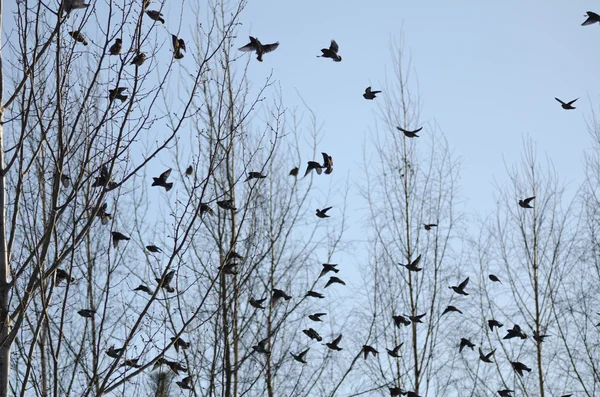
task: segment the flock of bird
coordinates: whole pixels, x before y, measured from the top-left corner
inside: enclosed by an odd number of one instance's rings
[[[132,290],[153,296],[158,290],[163,289],[168,293],[173,293],[177,290],[172,286],[176,271],[172,269],[160,278],[156,278],[157,287],[153,289],[143,284]],[[238,49],[242,51],[256,53],[258,61],[262,62],[264,54],[270,53],[279,47],[279,42],[263,45],[257,38],[250,36],[250,42]],[[309,160],[303,177],[308,176],[313,170],[319,175],[333,173],[333,158],[323,151],[323,163]],[[223,265],[218,269],[225,274],[237,274],[236,268],[245,257],[231,250],[226,256]],[[398,327],[421,323],[427,312],[416,315],[392,315],[393,324]],[[92,186],[110,189],[116,185],[111,179],[107,166],[102,166]],[[168,367],[176,374],[187,372],[187,368],[179,362],[160,357],[155,361],[153,370],[163,365]],[[322,54],[317,57],[330,58],[335,62],[341,62],[342,58],[339,54],[339,46],[335,40],[331,40],[329,47],[321,49]],[[168,169],[157,177],[153,177],[152,187],[162,187],[168,192],[173,187],[173,183],[167,181],[172,170]],[[72,11],[90,6],[82,0],[63,0],[62,12],[68,14]],[[172,34],[173,55],[175,59],[181,59],[186,48],[184,40]],[[285,291],[273,288],[269,304],[274,308],[279,302],[293,299]],[[504,340],[516,338],[523,340],[528,338],[518,324],[514,324],[512,329],[507,330]],[[144,0],[144,13],[151,19],[164,24],[165,20],[159,11],[146,9],[151,0]],[[109,100],[127,101],[127,96],[123,94],[127,87],[117,87],[109,91]],[[405,390],[396,386],[388,386],[391,397],[403,395],[410,397],[419,397],[416,392]],[[261,340],[251,348],[257,353],[270,354],[268,337]],[[470,281],[468,277],[457,285],[448,287],[455,293],[464,296],[470,295],[465,291]],[[177,352],[189,348],[191,344],[178,337],[171,337],[171,343]],[[411,272],[419,272],[423,270],[419,265],[422,256],[421,255],[407,264],[398,264]],[[531,371],[530,367],[519,361],[510,361],[513,369],[520,376]],[[119,242],[131,240],[127,235],[117,231],[111,231],[113,247],[117,249]],[[56,274],[57,284],[64,280],[68,283],[76,281],[67,271],[58,268]],[[478,351],[480,360],[485,363],[493,363],[492,357],[497,349],[485,352],[480,345]],[[96,214],[106,226],[112,217],[104,203]],[[226,211],[236,211],[235,203],[229,199],[216,201],[217,206]],[[110,358],[121,359],[125,348],[117,348],[113,345],[105,351]],[[121,38],[117,38],[108,51],[110,55],[121,55],[123,44]],[[600,23],[600,15],[589,10],[583,26]],[[310,327],[301,331],[311,340],[320,341],[324,340],[314,328]],[[371,355],[375,358],[379,353],[373,346],[363,345],[361,352],[365,360]],[[337,274],[339,270],[336,264],[324,263],[319,278],[331,272]],[[141,66],[147,58],[144,53],[138,51],[131,60],[130,65]],[[183,389],[192,389],[194,380],[190,375],[175,383]],[[267,298],[256,299],[250,296],[249,304],[255,309],[263,310]],[[343,335],[339,336],[324,345],[334,351],[342,351],[340,345]],[[88,46],[88,40],[81,31],[73,31],[68,34],[78,42]],[[307,363],[308,348],[296,354],[291,352],[293,359],[303,364]],[[386,348],[388,356],[400,359],[403,342],[391,349]],[[399,127],[395,127],[408,138],[416,138],[423,127],[413,130],[409,130]],[[458,346],[461,353],[465,347],[474,351],[475,344],[467,338],[461,338]],[[140,368],[139,358],[124,359],[120,366],[136,368]],[[200,216],[214,214],[214,210],[206,203],[201,203],[199,207]],[[367,87],[363,95],[366,100],[373,100],[380,92]],[[85,318],[93,318],[97,311],[88,308],[79,310],[78,314]],[[534,196],[517,201],[520,207],[530,210]],[[316,323],[323,322],[324,311],[308,315],[309,320]],[[344,281],[336,276],[330,276],[324,288],[334,284],[346,285]],[[574,109],[573,104],[577,99],[567,102],[555,97],[565,111]],[[501,328],[504,324],[494,319],[489,319],[486,325],[492,330]],[[449,304],[440,316],[454,312],[462,315],[461,309]],[[261,172],[248,172],[247,181],[266,178]],[[324,299],[324,295],[311,289],[304,296],[308,298]],[[318,218],[327,218],[330,207],[315,210]],[[154,254],[162,253],[162,249],[151,243],[145,249]],[[501,397],[512,397],[513,390],[506,388],[497,391]],[[540,335],[533,331],[533,339],[540,344],[549,335]],[[70,179],[69,175],[61,175],[61,181],[64,186],[69,186]],[[299,168],[295,167],[289,172],[290,176],[298,177]],[[493,282],[502,282],[495,274],[489,274],[489,279]],[[424,224],[424,229],[429,231],[438,224]],[[186,168],[186,176],[193,175],[193,166]],[[571,397],[570,393],[560,397]]]

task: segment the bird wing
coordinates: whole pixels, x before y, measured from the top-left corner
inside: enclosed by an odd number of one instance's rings
[[[172,170],[171,168],[161,174],[159,178],[164,181],[168,178]]]
[[[337,54],[338,50],[339,52],[339,47],[336,41],[335,40],[331,40],[331,43],[329,49]]]
[[[335,345],[338,345],[341,340],[343,335],[341,334],[335,339],[334,339],[332,343]]]
[[[371,93],[371,87],[370,86],[365,89],[365,93]]]
[[[535,199],[535,196],[534,196],[527,198],[523,201],[527,204],[528,204],[533,200]]]
[[[567,105],[571,105],[579,99],[580,98],[577,98],[567,103]]]
[[[176,35],[172,34],[172,44],[175,52],[176,51],[177,51],[179,47],[179,41]]]
[[[565,105],[565,102],[564,102],[558,98],[555,97],[555,101],[556,100],[563,105]]]
[[[250,43],[249,43],[244,46],[239,48],[240,51],[248,52],[251,51],[255,51],[256,49],[256,40],[254,37],[250,36],[249,36],[250,40]]]
[[[401,132],[406,133],[412,134],[417,133],[423,129],[423,127],[421,127],[417,129],[412,131],[408,130],[406,130],[398,126],[396,128],[401,131]]]
[[[422,254],[418,256],[410,265],[412,266],[416,266],[420,262],[422,255]]]
[[[458,288],[462,290],[463,289],[466,287],[469,281],[469,277],[467,277],[463,282],[458,285]]]
[[[320,211],[324,214],[325,213],[333,207],[328,207],[323,209]]]
[[[272,52],[273,51],[278,48],[279,44],[279,42],[274,43],[265,45],[264,44],[262,48],[264,53]]]
[[[587,11],[588,19],[582,23],[582,26],[590,25],[596,22],[598,20],[594,18],[597,14],[593,13],[595,12]]]
[[[331,161],[330,159],[332,158],[327,154],[328,153],[322,152],[323,160],[323,166],[325,166],[326,168],[327,164]]]

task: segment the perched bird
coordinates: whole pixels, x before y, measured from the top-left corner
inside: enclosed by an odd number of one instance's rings
[[[432,227],[436,227],[439,225],[435,224],[424,224],[424,229],[427,231],[431,230]]]
[[[194,171],[194,169],[192,165],[191,165],[189,166],[188,166],[185,172],[186,176],[190,176],[193,175]]]
[[[322,294],[315,291],[310,290],[304,295],[307,297],[312,297],[322,299],[326,297]]]
[[[331,156],[324,152],[322,152],[322,155],[324,160],[322,166],[322,168],[326,168],[325,169],[324,173],[327,174],[327,175],[332,173],[333,169],[333,161]]]
[[[542,343],[546,337],[548,337],[551,335],[543,334],[538,334],[538,332],[534,330],[532,338],[538,343]]]
[[[261,305],[266,301],[267,298],[259,299],[255,299],[251,297],[249,302],[252,307],[259,309],[265,309],[265,307]]]
[[[503,324],[496,320],[492,319],[490,320],[488,320],[488,325],[491,331],[493,331],[493,327],[501,328],[504,324]]]
[[[523,333],[519,325],[515,324],[512,329],[507,330],[507,334],[505,335],[503,339],[509,339],[513,338],[518,337],[522,339],[527,339],[527,334]]]
[[[518,203],[520,207],[525,208],[533,208],[530,204],[531,201],[535,199],[535,196],[533,196],[519,201]]]
[[[469,277],[466,278],[466,279],[457,286],[450,286],[449,288],[451,289],[458,294],[463,295],[470,295],[464,291],[469,281]]]
[[[339,347],[339,344],[342,338],[342,334],[341,333],[338,337],[331,342],[326,343],[326,346],[330,349],[338,351],[340,351],[343,349]]]
[[[184,40],[179,38],[175,35],[172,34],[172,42],[174,54],[174,58],[177,59],[182,59],[184,56],[181,51],[185,51],[186,49]]]
[[[67,284],[71,283],[75,281],[75,278],[71,277],[71,274],[60,268],[56,270],[56,284],[58,285],[63,281],[61,280],[65,280]]]
[[[192,389],[192,382],[193,378],[191,375],[184,378],[180,381],[177,381],[176,383],[181,389],[190,390]]]
[[[282,298],[287,301],[291,299],[291,296],[287,295],[283,290],[277,289],[273,289],[272,292],[271,306],[273,306]]]
[[[324,288],[326,288],[331,285],[335,283],[341,284],[342,285],[346,285],[345,282],[337,277],[333,276],[332,275],[326,284]]]
[[[81,316],[85,318],[93,318],[96,312],[96,310],[92,309],[82,309],[77,312],[80,316]]]
[[[214,211],[210,208],[208,204],[204,203],[201,203],[200,206],[200,215],[202,218],[204,214],[207,213],[210,215],[214,215]]]
[[[463,352],[462,351],[464,347],[468,347],[472,349],[470,350],[474,350],[475,343],[474,345],[469,339],[465,338],[461,338],[460,344],[459,347],[459,352]]]
[[[109,89],[109,97],[110,101],[117,99],[123,102],[127,100],[128,96],[123,94],[124,91],[127,90],[127,87],[118,87],[114,89]]]
[[[386,348],[388,355],[395,358],[400,358],[400,353],[399,353],[401,346],[402,348],[403,343],[400,343],[400,344],[394,347],[395,348],[391,350]]]
[[[555,97],[556,100],[560,103],[562,108],[566,110],[570,110],[577,109],[571,105],[579,99],[580,98],[577,98],[571,101],[566,103],[564,102],[560,99]]]
[[[140,366],[138,363],[139,358],[136,358],[132,359],[126,359],[120,366],[120,367],[127,366],[125,367],[137,368],[141,368],[141,364]]]
[[[259,341],[257,345],[253,346],[252,347],[255,352],[263,354],[270,354],[270,352],[271,351],[267,350],[267,346],[266,346],[269,340],[270,339],[266,338],[260,341]]]
[[[511,364],[514,370],[521,376],[523,376],[523,371],[531,372],[531,368],[528,367],[524,364],[520,362],[512,362],[511,360]]]
[[[217,205],[222,208],[228,210],[236,211],[237,209],[234,204],[234,201],[231,199],[226,199],[228,200],[217,201]]]
[[[325,48],[321,49],[322,54],[316,57],[322,57],[329,58],[336,62],[342,62],[342,58],[339,54],[338,56],[339,47],[336,41],[332,39],[329,48]]]
[[[139,67],[140,66],[145,62],[147,58],[144,52],[139,52],[132,60],[130,64],[130,65],[134,65],[134,64]]]
[[[115,348],[113,344],[112,346],[111,346],[107,349],[105,353],[110,357],[113,358],[119,358],[122,352],[123,352],[123,348]]]
[[[314,168],[319,176],[322,172],[322,168],[324,168],[318,162],[314,161],[308,161],[308,162],[307,168],[304,175],[305,178]]]
[[[267,53],[271,52],[278,48],[279,42],[274,43],[270,44],[263,44],[256,38],[249,36],[250,42],[244,46],[238,49],[241,51],[248,52],[256,52],[257,56],[257,60],[261,62],[263,61],[263,55]]]
[[[112,55],[118,55],[121,53],[122,49],[122,39],[120,38],[116,38],[114,44],[113,43],[109,49],[109,54]]]
[[[321,317],[326,315],[326,313],[316,313],[308,316],[309,319],[316,322],[322,322]]]
[[[155,278],[155,279],[159,286],[159,288],[163,288],[163,289],[167,290],[167,292],[171,293],[175,292],[175,289],[170,285],[175,275],[175,270],[172,270],[168,272],[161,278]]]
[[[81,9],[89,7],[89,4],[81,0],[63,0],[62,5],[63,3],[63,12],[67,14],[67,18],[72,10]]]
[[[401,315],[394,315],[392,317],[396,326],[396,327],[400,328],[400,324],[401,325],[407,326],[411,324],[411,321],[409,320],[405,317]]]
[[[587,18],[582,24],[582,26],[585,26],[590,25],[596,23],[600,23],[600,15],[596,13],[591,11],[587,11]]]
[[[484,354],[480,346],[479,348],[479,357],[481,361],[488,363],[492,363],[491,356],[494,355],[496,349],[492,350],[490,353],[486,354]]]
[[[153,253],[159,253],[163,251],[158,247],[154,245],[147,245],[146,248],[149,251]]]
[[[457,313],[462,314],[462,310],[461,312],[458,308],[454,307],[456,306],[448,305],[441,315],[442,316],[447,313],[452,312],[459,312]]]
[[[165,22],[164,18],[162,18],[163,14],[158,11],[154,10],[146,10],[145,12],[152,20],[161,22],[163,25]]]
[[[151,186],[157,186],[164,187],[166,191],[168,191],[172,188],[173,184],[172,182],[168,183],[167,178],[169,177],[172,170],[170,167],[169,169],[164,172],[158,177],[153,177],[153,182]]]
[[[134,291],[140,291],[145,292],[150,295],[154,295],[153,294],[152,290],[146,286],[142,284],[141,283],[138,287],[133,290]]]
[[[422,321],[421,321],[424,316],[426,316],[426,313],[424,313],[422,314],[413,316],[405,315],[407,317],[413,322],[411,323],[422,323]]]
[[[298,167],[294,167],[294,168],[290,170],[289,175],[290,176],[292,176],[297,177],[299,170],[299,168]]]
[[[88,44],[88,42],[85,36],[79,31],[72,31],[68,33],[75,41],[81,43],[85,46],[89,45]]]
[[[421,127],[415,130],[409,131],[411,130],[406,130],[398,126],[396,127],[399,131],[403,132],[406,137],[410,138],[419,137],[417,134],[419,132],[424,128],[422,127]]]
[[[119,232],[113,231],[115,232],[111,232],[113,245],[114,248],[117,248],[120,241],[128,241],[131,239],[130,238]]]
[[[504,390],[499,390],[497,391],[500,397],[513,397],[512,394],[513,392],[514,394],[514,390],[506,389],[502,389]]]
[[[175,343],[172,345],[174,346],[177,352],[179,352],[180,347],[183,350],[188,349],[191,345],[190,343],[185,341],[181,338],[171,337],[170,340]]]
[[[308,336],[311,340],[314,339],[318,341],[318,342],[322,341],[322,337],[312,328],[310,328],[302,331],[304,334]]]
[[[245,182],[252,180],[250,179],[262,179],[266,178],[266,175],[264,175],[260,172],[249,172],[248,175],[247,180],[246,178]]]
[[[371,87],[370,86],[365,89],[363,96],[363,97],[368,100],[373,100],[375,97],[376,99],[376,94],[381,93],[381,91],[372,91]]]
[[[410,271],[417,272],[421,271],[422,269],[417,266],[419,263],[421,259],[422,255],[419,255],[417,258],[408,264],[403,264],[399,263],[399,265],[404,267]]]
[[[379,352],[374,348],[371,346],[367,345],[363,345],[362,349],[364,360],[366,360],[370,352],[373,356],[374,357],[376,357]]]
[[[311,348],[307,348],[307,349],[298,354],[290,353],[295,360],[303,364],[306,364],[307,362],[305,359],[306,355],[310,349]]]
[[[323,268],[319,276],[319,278],[325,275],[329,272],[331,271],[337,273],[339,272],[339,269],[336,268],[337,264],[332,264],[324,263],[326,264],[322,264]]]
[[[489,274],[489,276],[488,276],[491,281],[496,282],[500,282],[501,284],[501,281],[497,276],[493,274]]]
[[[316,213],[315,215],[320,218],[324,218],[331,217],[325,213],[330,210],[333,207],[328,207],[321,210],[322,209],[316,209]]]

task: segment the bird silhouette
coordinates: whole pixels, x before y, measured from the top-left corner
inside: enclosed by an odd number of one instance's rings
[[[172,169],[170,168],[162,173],[161,173],[159,177],[153,177],[153,181],[152,186],[157,186],[164,187],[166,191],[172,190],[171,189],[174,183],[170,182],[166,182],[171,173]]]
[[[306,335],[312,340],[316,340],[319,342],[323,341],[322,340],[322,337],[318,334],[319,333],[312,328],[310,328],[302,331],[302,332]]]
[[[140,52],[131,60],[130,65],[135,65],[139,67],[140,66],[145,62],[147,58],[145,54],[146,53]]]
[[[324,218],[331,217],[325,213],[330,210],[333,207],[327,207],[323,209],[316,209],[316,213],[315,215],[320,218]]]
[[[88,44],[88,42],[85,36],[79,31],[72,31],[68,33],[75,41],[81,43],[85,46],[89,45]]]
[[[248,52],[252,52],[254,51],[257,55],[257,60],[261,62],[263,61],[263,55],[267,53],[271,52],[278,48],[280,42],[276,42],[271,44],[263,44],[256,38],[249,36],[250,42],[244,46],[239,48],[240,51]]]
[[[458,308],[454,307],[456,306],[448,305],[441,315],[442,316],[447,313],[452,312],[459,312],[457,313],[462,314],[462,310],[461,312]]]
[[[540,334],[536,331],[534,329],[532,338],[538,343],[542,343],[546,337],[548,337],[551,335],[544,334]]]
[[[291,353],[290,353],[295,360],[303,364],[306,364],[307,362],[305,359],[306,356],[310,348],[307,348],[307,349],[297,354]]]
[[[252,307],[259,309],[265,309],[265,307],[261,305],[266,301],[267,298],[259,299],[250,298],[250,300],[249,302]]]
[[[108,223],[112,218],[112,214],[107,212],[107,210],[108,204],[105,202],[100,206],[99,210],[96,214],[96,216],[100,218],[102,225],[107,225]]]
[[[523,376],[523,371],[531,372],[531,368],[528,367],[524,364],[518,361],[514,362],[511,361],[511,364],[516,373],[520,376]]]
[[[136,358],[132,359],[127,359],[119,366],[122,367],[141,368],[141,365],[138,364],[139,358]]]
[[[491,281],[496,282],[500,282],[501,284],[501,281],[497,276],[493,274],[489,274],[489,276],[488,276]]]
[[[515,324],[512,329],[507,330],[507,334],[502,338],[505,339],[511,339],[517,337],[521,338],[522,339],[526,339],[527,335],[522,331],[519,325]]]
[[[127,87],[117,87],[117,88],[109,90],[109,97],[110,101],[117,99],[123,102],[127,100],[128,96],[123,94],[124,91],[127,90]]]
[[[307,163],[307,167],[304,176],[305,177],[313,170],[315,170],[319,176],[322,172],[322,168],[321,164],[315,161],[308,161]]]
[[[469,280],[469,277],[466,278],[466,279],[457,286],[450,286],[449,288],[453,290],[454,292],[458,294],[468,296],[466,295],[470,295],[464,291],[464,287],[465,289],[468,284]]]
[[[335,40],[331,40],[329,48],[325,48],[321,49],[322,54],[319,57],[329,58],[336,62],[342,62],[342,58],[339,54],[338,56],[339,47],[336,41]]]
[[[326,313],[315,313],[310,315],[309,314],[308,318],[313,321],[318,322],[322,322],[321,317],[326,315]]]
[[[369,345],[363,345],[362,350],[364,359],[365,361],[368,357],[369,353],[370,353],[374,356],[372,357],[376,357],[379,352],[376,349]]]
[[[287,295],[283,290],[277,289],[273,288],[275,289],[272,289],[272,293],[271,306],[273,306],[281,299],[283,299],[287,301],[291,299],[291,296]]]
[[[422,269],[417,266],[419,263],[421,259],[422,255],[419,255],[416,259],[408,264],[403,264],[399,263],[399,265],[404,267],[410,271],[417,272],[421,271]]]
[[[214,210],[210,208],[210,206],[209,205],[205,203],[201,203],[200,206],[200,215],[202,218],[204,214],[207,213],[210,215],[212,215],[214,214]]]
[[[264,175],[260,172],[249,172],[246,180],[244,181],[246,182],[251,180],[252,179],[262,179],[266,178],[266,175]]]
[[[595,23],[600,23],[600,15],[596,13],[591,11],[587,11],[587,19],[582,23],[582,27],[583,26],[591,25]]]
[[[413,316],[405,315],[407,317],[413,322],[411,323],[424,323],[421,321],[424,316],[426,316],[426,313],[424,313],[422,314]]]
[[[85,318],[93,318],[96,312],[96,310],[92,309],[82,309],[77,312],[80,316],[81,316]]]
[[[322,264],[323,268],[319,276],[319,278],[325,275],[329,272],[331,271],[332,272],[338,273],[339,271],[340,270],[336,268],[337,264],[332,264],[324,263],[326,264]]]
[[[116,38],[114,44],[113,43],[109,49],[109,54],[112,55],[118,55],[121,53],[122,49],[122,39],[120,38]]]
[[[333,169],[333,160],[331,156],[324,152],[322,152],[323,160],[322,168],[326,168],[325,169],[324,173],[328,175],[332,173]]]
[[[530,204],[531,201],[535,199],[535,196],[533,196],[519,201],[518,203],[520,207],[525,208],[533,208]]]
[[[309,290],[305,295],[305,297],[312,297],[322,299],[326,297],[322,294],[315,291]]]
[[[122,348],[115,348],[113,344],[112,346],[111,346],[107,349],[105,353],[110,357],[113,358],[119,358],[124,349]]]
[[[64,279],[68,285],[69,284],[75,281],[75,278],[71,277],[71,274],[62,269],[58,268],[56,271],[56,284],[59,285]]]
[[[174,59],[182,59],[184,56],[181,51],[185,51],[186,49],[184,40],[179,38],[175,35],[171,34],[172,38],[173,53]]]
[[[192,382],[193,378],[191,375],[182,379],[181,381],[177,381],[176,384],[182,389],[187,390],[191,390],[192,388]]]
[[[491,353],[486,354],[485,355],[480,346],[478,350],[479,352],[479,357],[481,361],[488,363],[492,363],[491,356],[494,355],[495,351],[495,349],[490,352]]]
[[[492,319],[490,320],[488,320],[488,325],[491,331],[493,331],[493,327],[501,328],[504,324],[503,324],[496,320]]]
[[[400,343],[400,344],[396,346],[391,350],[386,348],[388,355],[395,358],[400,358],[400,353],[399,353],[401,346],[402,348],[403,343]]]
[[[388,387],[388,389],[390,393],[390,397],[400,397],[404,392],[401,388],[397,387]]]
[[[433,228],[431,227],[436,227],[439,225],[435,224],[424,224],[424,229],[427,231],[429,231]]]
[[[411,321],[409,320],[405,317],[401,315],[393,315],[392,317],[396,326],[396,327],[400,328],[400,324],[401,325],[407,326],[411,324]]]
[[[234,201],[231,199],[226,199],[228,200],[217,201],[217,205],[222,208],[228,210],[236,211],[237,209],[235,206]]]
[[[270,354],[270,352],[267,348],[268,338],[262,339],[264,340],[259,341],[257,345],[253,346],[252,347],[255,352],[263,354]]]
[[[146,248],[149,251],[153,253],[160,253],[163,251],[160,248],[154,245],[147,245]]]
[[[342,334],[341,334],[331,342],[326,343],[326,345],[329,349],[333,350],[340,351],[343,349],[339,347],[339,344],[342,339]]]
[[[514,393],[514,390],[506,389],[502,389],[504,390],[499,390],[497,391],[500,397],[513,397],[512,393]]]
[[[396,127],[399,131],[403,132],[406,137],[411,138],[418,137],[420,136],[416,134],[419,132],[424,128],[422,127],[421,127],[415,130],[406,130],[398,126]]]
[[[130,238],[119,232],[113,231],[112,233],[111,231],[113,246],[115,248],[117,248],[120,241],[128,241],[131,239]]]
[[[186,176],[190,176],[194,174],[194,169],[192,165],[191,165],[187,167],[185,171]]]
[[[170,285],[174,278],[175,274],[175,270],[171,270],[165,274],[162,278],[155,278],[155,279],[158,284],[160,288],[164,289],[168,292],[171,293],[175,292],[175,289]]]
[[[163,25],[165,22],[164,18],[162,18],[163,14],[158,11],[154,10],[146,10],[145,12],[152,20],[161,22]]]
[[[148,287],[142,284],[141,284],[136,288],[132,290],[135,291],[140,291],[145,292],[150,295],[153,295],[153,291]]]
[[[459,347],[459,352],[463,352],[461,351],[465,348],[463,347],[468,347],[472,349],[470,350],[474,350],[475,344],[472,343],[469,339],[465,338],[461,338],[460,344]]]
[[[299,170],[299,168],[298,167],[294,167],[294,168],[290,170],[289,175],[290,176],[292,176],[297,177]]]
[[[179,349],[185,350],[189,348],[192,345],[188,342],[187,342],[180,337],[179,338],[175,337],[171,337],[170,339],[173,343],[174,341],[173,345],[177,352],[179,352]]]
[[[365,89],[363,96],[363,97],[368,100],[373,100],[375,97],[376,99],[376,94],[381,93],[381,91],[373,91],[370,86]]]
[[[94,182],[91,187],[99,187],[112,188],[116,185],[115,183],[111,181],[111,176],[109,172],[107,165],[103,165],[100,170],[99,172],[99,176],[96,177]]]
[[[345,282],[337,277],[333,276],[332,275],[326,284],[324,288],[326,288],[331,285],[335,283],[341,284],[342,285],[346,285]]]
[[[560,103],[562,108],[566,110],[570,110],[577,109],[571,105],[579,99],[580,98],[577,98],[571,101],[566,103],[560,99],[555,97],[556,100]]]
[[[179,375],[179,372],[187,372],[187,367],[186,367],[182,364],[176,361],[165,360],[164,364],[168,366],[176,375]]]

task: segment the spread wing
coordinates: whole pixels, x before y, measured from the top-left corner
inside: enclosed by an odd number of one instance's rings
[[[279,44],[279,42],[278,42],[270,44],[264,45],[263,46],[263,51],[264,53],[268,53],[273,51],[278,48]]]
[[[250,36],[249,37],[250,41],[251,42],[240,48],[238,49],[241,51],[249,52],[250,51],[255,51],[256,49],[256,40],[254,37]]]
[[[338,345],[341,340],[343,335],[341,334],[335,339],[334,339],[332,343],[335,345]]]
[[[329,49],[334,52],[337,53],[339,51],[339,47],[336,41],[335,40],[331,40],[331,43]]]
[[[172,170],[171,168],[161,174],[159,178],[164,181],[168,178]]]
[[[469,277],[467,277],[463,282],[459,284],[458,288],[462,290],[463,289],[467,286],[469,281]]]
[[[413,133],[417,133],[423,129],[423,127],[421,127],[413,131],[407,130],[404,129],[398,126],[396,128],[402,132],[405,133],[409,133],[409,134]]]

